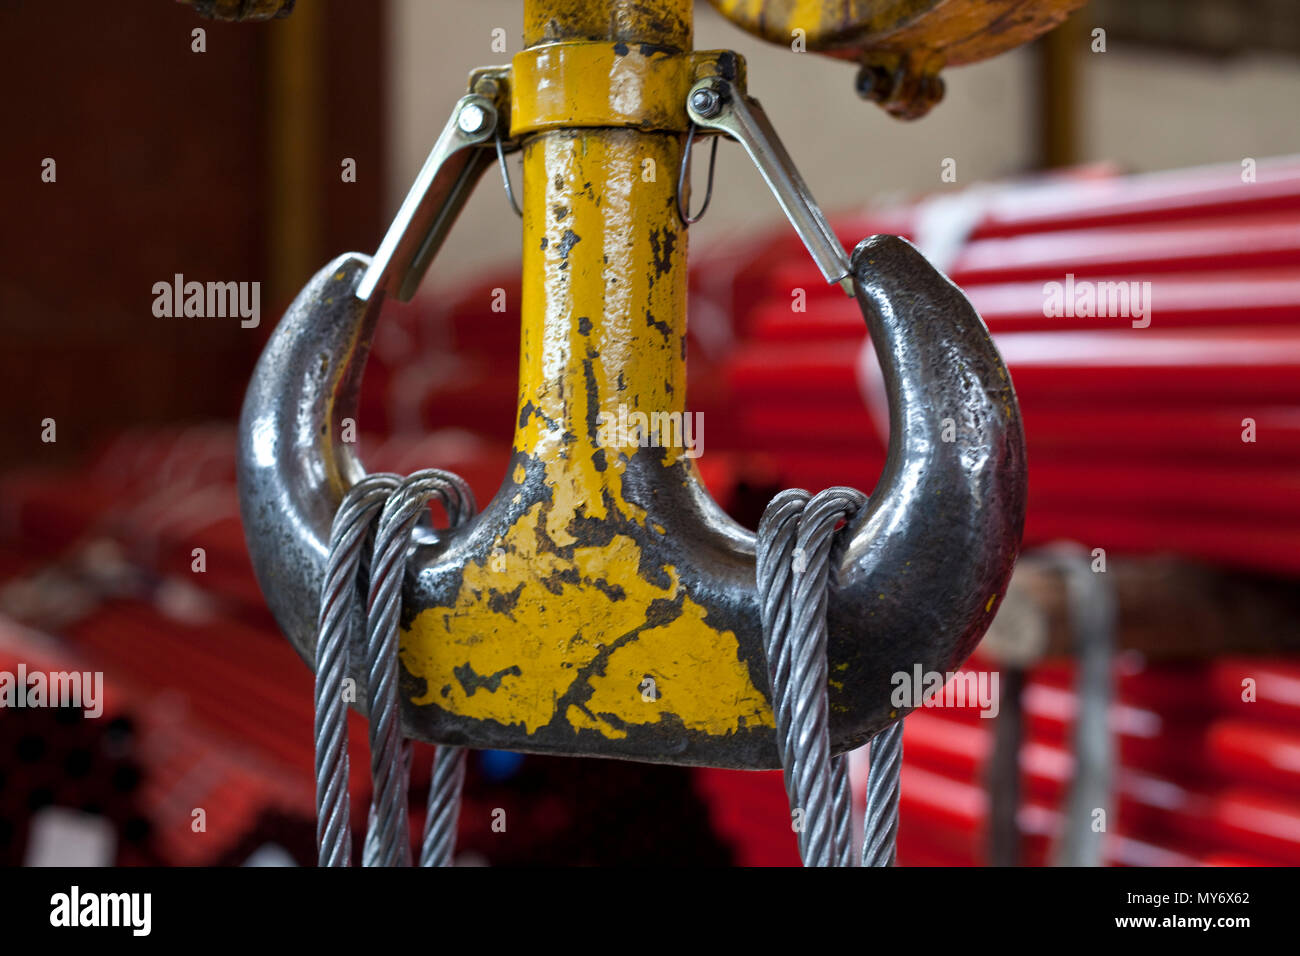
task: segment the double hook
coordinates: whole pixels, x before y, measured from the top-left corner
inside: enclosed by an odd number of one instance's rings
[[[403,597],[403,733],[417,739],[457,745],[747,768],[778,767],[769,680],[755,580],[755,535],[729,518],[707,494],[690,460],[654,449],[619,457],[598,446],[589,460],[573,460],[575,445],[541,419],[535,402],[555,394],[521,396],[520,429],[543,437],[530,445],[519,440],[499,494],[473,519],[449,531],[418,530]],[[833,565],[827,612],[831,747],[836,753],[862,744],[902,714],[890,702],[894,674],[953,670],[971,652],[995,614],[1018,552],[1025,502],[1024,438],[1011,380],[982,321],[963,294],[902,238],[875,235],[846,255],[758,105],[731,79],[715,75],[695,83],[684,107],[693,126],[737,140],[755,162],[828,282],[856,296],[887,385],[890,425],[887,463],[868,503],[844,529],[845,545]],[[367,473],[340,427],[356,415],[362,374],[384,295],[409,300],[479,174],[503,156],[496,119],[506,110],[505,84],[483,70],[447,125],[374,258],[351,252],[326,265],[298,295],[264,349],[245,399],[240,428],[239,477],[242,515],[257,577],[280,626],[308,662],[314,658],[315,620],[333,516],[345,491]],[[565,381],[565,398],[593,412],[619,400],[614,379],[575,316],[556,316],[566,348],[591,350],[571,359],[588,374]],[[599,277],[602,246],[589,240],[569,244],[563,282],[581,268]],[[615,330],[628,303],[604,299]],[[626,343],[608,352],[614,363],[637,359]],[[631,247],[641,224],[629,220],[619,238]]]

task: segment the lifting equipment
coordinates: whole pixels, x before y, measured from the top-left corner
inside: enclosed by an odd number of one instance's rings
[[[686,399],[687,144],[722,136],[738,142],[758,168],[824,276],[857,299],[886,382],[890,411],[889,459],[869,500],[843,509],[844,528],[825,524],[823,589],[828,757],[862,745],[906,714],[890,705],[891,674],[953,670],[970,654],[999,608],[1019,547],[1025,504],[1024,438],[1012,383],[985,327],[963,294],[905,240],[872,236],[846,255],[748,86],[744,60],[730,51],[692,50],[692,0],[525,0],[523,49],[508,66],[476,69],[376,255],[344,254],[321,269],[294,300],[265,348],[248,390],[240,426],[239,475],[242,519],[258,580],[282,630],[309,664],[317,661],[317,616],[339,504],[367,473],[343,426],[356,418],[360,383],[383,300],[411,298],[478,178],[508,153],[522,151],[523,284],[518,410],[511,463],[500,489],[478,514],[438,530],[424,517],[414,528],[403,582],[396,689],[402,736],[444,745],[753,769],[783,766],[756,559],[766,544],[715,505],[683,448],[601,440],[597,422],[621,408],[681,421]],[[844,55],[856,48],[866,71],[907,49],[933,73],[945,50],[990,53],[1047,29],[1074,4],[860,0],[843,6],[853,22],[835,29],[822,3],[714,1],[717,8],[746,28],[786,43],[790,25],[803,23],[808,47]],[[354,636],[348,666],[362,711],[370,699],[361,638],[367,628],[359,601],[343,629]],[[971,40],[1015,8],[1015,29]],[[927,22],[936,28],[928,47],[914,40]]]

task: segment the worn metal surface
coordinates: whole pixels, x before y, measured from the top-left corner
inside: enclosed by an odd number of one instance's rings
[[[690,123],[685,102],[692,84],[703,76],[724,75],[744,85],[745,75],[743,58],[728,50],[683,51],[651,42],[619,42],[572,41],[549,43],[523,50],[512,59],[511,135],[517,137],[540,131],[577,128],[625,126],[650,131],[686,132]]]
[[[404,604],[420,610],[405,620],[401,644],[404,724],[407,734],[450,744],[767,768],[777,765],[754,581],[754,536],[729,520],[705,494],[691,461],[672,448],[613,448],[593,437],[595,411],[611,403],[668,401],[680,408],[683,366],[666,350],[639,349],[647,335],[680,345],[620,294],[615,274],[601,328],[563,307],[576,291],[555,275],[577,267],[570,260],[585,238],[525,271],[531,284],[570,289],[524,329],[521,420],[512,470],[498,494],[478,518],[440,541],[422,544]],[[1009,380],[985,329],[963,296],[903,240],[883,236],[864,242],[854,251],[854,277],[891,393],[893,425],[888,466],[866,510],[853,524],[828,605],[832,749],[842,750],[865,742],[899,714],[889,708],[890,675],[915,665],[942,672],[964,660],[991,620],[1011,569],[1024,515],[1023,435]],[[345,486],[360,475],[351,447],[338,441],[341,419],[355,416],[357,383],[374,316],[353,295],[366,259],[343,256],[314,279],[277,329],[254,376],[241,427],[241,505],[259,579],[278,620],[298,649],[309,659],[330,518]],[[545,215],[546,193],[533,189],[526,215]],[[956,441],[941,441],[942,418],[959,423]],[[550,148],[580,153],[567,136]]]
[[[644,129],[686,131],[686,121],[683,102],[692,80],[691,62],[687,55],[648,44],[630,44],[620,41],[552,43],[524,50],[513,57],[514,94],[512,102],[511,130],[515,135],[549,129],[606,126],[635,126]]]
[[[685,403],[685,233],[675,210],[682,135],[623,127],[546,130],[524,141],[522,337],[518,415],[512,462],[499,492],[475,520],[416,547],[403,600],[400,686],[405,734],[438,743],[751,768],[778,766],[755,580],[754,535],[730,520],[703,490],[691,455]],[[829,600],[830,742],[835,753],[864,743],[899,715],[888,705],[893,672],[950,669],[966,657],[994,615],[1018,548],[1024,507],[1023,435],[1010,380],[983,325],[963,295],[903,240],[878,236],[859,245],[851,260],[852,279],[890,391],[892,429],[889,462],[868,507],[853,521]],[[316,608],[332,515],[345,489],[363,473],[352,447],[341,441],[341,420],[356,417],[357,391],[379,303],[355,297],[369,257],[353,254],[334,260],[304,289],[272,336],[250,384],[241,423],[241,509],[258,578],[281,627],[308,661],[312,659]],[[637,40],[677,48],[689,47],[689,2],[568,3],[526,3],[526,40]],[[616,427],[638,413],[675,435],[655,446]],[[945,417],[958,423],[955,442],[940,438]],[[574,19],[538,16],[568,9]]]
[[[852,256],[855,287],[885,382],[890,408],[890,439],[886,465],[865,513],[856,518],[828,611],[830,660],[847,663],[832,687],[832,729],[839,708],[853,709],[852,687],[884,687],[900,659],[964,661],[990,623],[1011,573],[1023,528],[1026,474],[1023,429],[1011,379],[980,318],[961,291],[933,268],[909,243],[895,237],[877,236],[859,243]],[[955,438],[944,441],[942,421],[955,422]],[[879,641],[862,642],[853,635],[881,634]],[[872,732],[852,739],[855,745],[867,742]]]
[[[523,42],[526,47],[565,41],[604,41],[649,44],[667,51],[680,52],[690,50],[693,45],[693,0],[525,0],[523,7]]]
[[[864,53],[855,83],[859,95],[877,104],[895,118],[909,120],[921,118],[942,99],[946,88],[944,80],[938,74],[945,64],[942,54],[924,50],[902,52],[876,51]]]
[[[709,0],[716,9],[743,29],[771,42],[790,47],[798,42],[806,49],[860,63],[857,83],[859,93],[899,119],[914,119],[926,114],[944,95],[944,83],[938,73],[944,68],[984,60],[1032,40],[1059,24],[1086,0]]]
[[[1082,6],[1087,0],[710,0],[711,4],[733,23],[770,42],[789,47],[800,29],[808,50],[859,61],[864,53],[924,51],[940,55],[947,65],[960,65],[986,59],[1030,41],[1060,23],[1071,11]]]

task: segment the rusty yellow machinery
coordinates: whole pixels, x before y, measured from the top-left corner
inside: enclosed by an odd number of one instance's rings
[[[940,69],[982,61],[1030,41],[1055,27],[1087,0],[709,0],[712,6],[739,27],[770,42],[860,63],[858,91],[901,119],[924,115],[944,95]],[[669,8],[648,4],[604,18],[608,4],[557,0],[537,15],[573,27],[562,28],[569,39],[596,39],[612,31],[626,37],[668,37],[684,23],[689,31],[690,16],[673,24]],[[221,20],[252,21],[284,17],[291,13],[296,0],[179,0],[195,7],[203,15]]]
[[[738,141],[754,160],[825,276],[858,297],[891,388],[893,430],[889,463],[868,505],[846,529],[828,606],[832,742],[837,751],[861,744],[901,715],[889,702],[890,675],[915,665],[944,672],[965,659],[995,614],[1017,551],[1024,506],[1023,439],[1011,384],[982,323],[961,294],[902,240],[879,236],[845,255],[748,88],[743,59],[728,51],[692,51],[692,0],[526,0],[523,47],[510,66],[477,70],[376,257],[346,254],[323,268],[298,297],[268,345],[248,392],[241,429],[241,493],[246,530],[259,581],[284,631],[310,662],[331,518],[345,491],[365,473],[342,427],[353,415],[366,351],[385,295],[409,299],[477,177],[505,152],[522,150],[523,281],[520,382],[513,463],[498,494],[475,519],[453,530],[422,530],[404,593],[400,659],[403,731],[418,739],[465,745],[741,767],[777,767],[769,670],[761,640],[752,533],[732,522],[709,498],[685,449],[602,437],[600,422],[623,413],[680,422],[685,411],[686,238],[680,176],[687,141],[714,135]],[[721,10],[745,25],[782,33],[806,7],[809,48],[865,42],[908,24],[934,23],[938,53],[957,31],[938,3],[848,5],[866,18],[837,32],[819,4],[723,4]],[[941,418],[958,422],[957,440],[940,440]]]
[[[1060,23],[1085,0],[709,0],[728,19],[752,33],[774,43],[784,44],[859,63],[858,91],[901,119],[923,116],[943,95],[943,82],[938,74],[944,67],[975,63],[1028,42]]]

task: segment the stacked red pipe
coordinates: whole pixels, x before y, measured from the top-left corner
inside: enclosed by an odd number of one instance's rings
[[[1260,163],[1250,183],[1237,165],[1139,177],[1065,178],[990,192],[983,216],[949,264],[948,272],[984,317],[1012,373],[1026,427],[1030,473],[1027,545],[1068,537],[1121,553],[1170,552],[1285,575],[1300,572],[1300,254],[1300,159]],[[756,250],[731,289],[739,344],[728,363],[733,406],[740,416],[739,443],[772,454],[785,481],[814,488],[845,482],[871,489],[883,461],[885,414],[873,390],[862,388],[863,319],[854,301],[827,287],[793,238],[782,236]],[[1049,299],[1100,282],[1150,283],[1149,315],[1054,315]],[[881,230],[918,238],[938,207],[932,202],[835,223],[846,244]],[[808,312],[793,311],[803,298]]]

